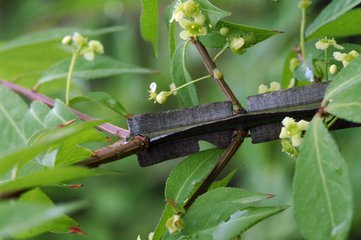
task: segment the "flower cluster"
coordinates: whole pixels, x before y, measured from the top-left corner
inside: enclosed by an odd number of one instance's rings
[[[304,133],[307,129],[309,122],[302,120],[296,122],[295,119],[289,117],[285,117],[282,122],[283,126],[281,132],[279,136],[282,141],[281,140],[282,147],[282,151],[293,157],[295,157],[298,155],[298,151],[297,147],[301,145]]]
[[[88,39],[84,37],[80,34],[76,32],[71,36],[69,35],[64,37],[62,40],[62,44],[70,46],[75,54],[83,55],[85,59],[89,61],[93,61],[95,57],[95,54],[103,54],[104,50],[103,46],[100,42],[96,40],[92,40],[88,41]]]
[[[320,50],[326,50],[331,47],[333,47],[339,50],[343,50],[345,48],[338,44],[337,43],[333,38],[331,39],[329,39],[325,38],[320,40],[315,43],[315,47]]]
[[[192,0],[189,0],[185,2],[178,2],[174,9],[172,17],[170,22],[177,21],[184,30],[180,33],[180,37],[185,40],[191,36],[199,36],[206,35],[207,33],[206,20],[206,16],[202,12],[200,5]]]
[[[359,56],[359,53],[357,51],[353,50],[348,53],[335,52],[333,53],[333,57],[338,61],[342,62],[343,66],[345,67],[353,60]]]
[[[260,94],[272,92],[280,90],[280,88],[281,88],[279,83],[277,82],[271,82],[269,88],[267,85],[263,84],[259,85],[258,90],[258,94]]]
[[[162,91],[159,93],[157,93],[157,84],[154,82],[153,81],[150,85],[149,96],[148,100],[154,100],[154,103],[164,104],[167,100],[169,96],[173,94],[175,95],[176,93],[177,88],[176,88],[175,84],[171,84],[170,87],[170,91]]]

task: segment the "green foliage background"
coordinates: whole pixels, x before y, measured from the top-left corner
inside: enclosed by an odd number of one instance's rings
[[[124,75],[120,77],[80,83],[87,89],[105,91],[115,96],[129,112],[136,114],[177,108],[177,101],[174,97],[165,105],[156,105],[147,100],[149,84],[153,81],[157,82],[160,89],[166,89],[170,83],[169,49],[167,41],[167,30],[164,15],[159,16],[160,30],[158,59],[154,58],[151,45],[141,38],[139,29],[140,1],[92,0],[21,0],[0,0],[0,47],[3,42],[25,33],[57,27],[81,27],[93,29],[117,25],[127,26],[126,30],[102,36],[101,40],[104,44],[106,53],[122,61],[140,66],[159,70],[156,75]],[[48,188],[44,189],[57,203],[86,198],[89,207],[72,216],[80,223],[83,230],[88,233],[87,239],[135,239],[139,233],[144,238],[154,229],[161,214],[164,203],[163,191],[166,178],[178,161],[171,161],[147,168],[140,168],[134,156],[108,165],[103,168],[121,171],[121,175],[110,175],[81,180],[85,187],[72,190]],[[228,19],[259,27],[278,30],[285,32],[249,49],[243,56],[237,56],[228,52],[221,56],[219,67],[225,75],[227,81],[243,104],[246,105],[245,97],[256,93],[259,84],[274,81],[281,81],[284,61],[290,49],[297,44],[300,15],[296,1],[246,0],[211,1],[234,14]],[[291,185],[295,161],[282,154],[279,142],[252,145],[248,139],[232,161],[230,167],[241,167],[231,185],[257,192],[268,193],[277,195],[267,204],[292,205]],[[361,202],[361,179],[359,175],[361,150],[358,146],[361,130],[356,128],[335,133],[349,168],[354,190],[355,214],[350,239],[361,239],[361,206],[357,203]],[[244,235],[244,239],[271,239],[278,240],[302,239],[297,230],[292,210],[290,209],[257,225]],[[201,104],[225,100],[211,80],[197,84]],[[195,78],[207,74],[196,53],[190,52],[188,62],[189,70]],[[102,108],[91,108],[86,104],[79,104],[79,109],[91,115],[109,119],[117,116]],[[40,91],[54,97],[62,96],[60,92],[54,91],[60,83],[53,82]],[[77,235],[46,235],[35,239],[84,239]],[[313,1],[310,18],[316,15],[329,1]],[[159,4],[163,13],[169,1],[162,0]],[[0,65],[0,78],[7,78]],[[24,85],[31,86],[34,84],[30,77]],[[124,119],[115,122],[126,128]],[[40,51],[37,55],[52,54],[48,51]],[[42,60],[37,58],[31,61]]]

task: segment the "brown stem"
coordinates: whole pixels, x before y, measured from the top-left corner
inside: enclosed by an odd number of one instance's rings
[[[36,100],[40,101],[49,106],[53,107],[55,103],[56,102],[52,99],[48,97],[36,92],[4,80],[0,80],[0,84],[27,98],[31,100]],[[128,130],[119,127],[111,124],[110,123],[106,123],[97,127],[98,129],[102,131],[118,137],[122,139],[126,139],[129,135],[130,134]],[[72,112],[82,120],[86,121],[90,121],[97,120],[96,118],[91,117],[72,108],[69,108]]]
[[[236,152],[243,142],[245,137],[248,135],[246,131],[240,130],[235,130],[235,135],[231,143],[227,148],[219,159],[217,163],[207,177],[205,178],[197,189],[187,201],[184,207],[187,210],[195,200],[196,198],[207,191],[207,190],[227,164],[228,164],[230,160]]]
[[[228,85],[225,81],[223,77],[222,78],[218,78],[214,76],[214,70],[216,69],[216,65],[209,55],[208,51],[207,50],[202,43],[199,42],[196,38],[192,37],[191,38],[192,42],[196,48],[206,68],[209,73],[217,83],[220,88],[226,96],[229,101],[231,101],[234,107],[234,111],[237,113],[241,113],[245,112],[245,111],[236,97]]]
[[[78,165],[85,166],[91,168],[95,168],[100,165],[121,159],[136,153],[143,150],[147,149],[149,144],[148,139],[142,136],[136,136],[133,140],[128,142],[118,141],[113,144],[99,149],[93,152],[93,156],[85,160],[78,163]]]

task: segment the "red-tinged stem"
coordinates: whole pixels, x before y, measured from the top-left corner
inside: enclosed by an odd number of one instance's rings
[[[55,103],[56,102],[52,99],[48,97],[36,92],[20,86],[4,80],[0,80],[0,84],[27,98],[31,100],[36,100],[40,101],[49,106],[53,107]],[[106,123],[97,127],[98,129],[102,131],[118,137],[122,139],[125,139],[129,137],[130,132],[127,130],[111,124],[110,123]],[[72,112],[82,120],[86,121],[90,121],[97,120],[96,118],[91,117],[72,108],[69,108]]]

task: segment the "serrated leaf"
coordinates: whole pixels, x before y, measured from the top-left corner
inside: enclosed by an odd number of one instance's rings
[[[73,125],[69,126],[65,128],[58,129],[54,129],[52,133],[45,137],[40,141],[29,146],[22,147],[8,153],[1,157],[0,158],[0,175],[5,173],[18,164],[22,165],[31,160],[38,155],[48,150],[49,148],[62,142],[77,136],[79,134],[102,123],[102,121],[95,121],[91,122],[86,122]]]
[[[141,31],[142,37],[146,40],[151,42],[153,47],[154,53],[157,58],[158,54],[158,0],[142,0],[141,27]]]
[[[359,8],[358,8],[346,13],[335,20],[321,27],[307,38],[310,39],[323,38],[326,36],[330,38],[331,37],[344,37],[361,35],[361,29],[359,24],[361,21],[361,9]]]
[[[270,196],[263,194],[254,193],[245,190],[234,188],[218,188],[202,195],[193,203],[183,218],[184,222],[184,230],[169,239],[177,239],[181,236],[192,239],[214,239],[231,240],[258,222],[285,209],[284,207],[251,207],[251,204],[267,198]]]
[[[63,214],[57,218],[53,220],[47,222],[37,227],[29,229],[28,231],[17,233],[16,236],[17,239],[22,238],[28,238],[33,237],[45,232],[62,233],[69,233],[71,228],[71,227],[78,226],[77,222],[71,218]],[[54,207],[55,205],[49,197],[39,188],[34,189],[29,191],[21,195],[19,202],[34,204],[40,204],[47,207]]]
[[[184,201],[188,198],[202,180],[206,177],[213,167],[223,150],[215,149],[208,150],[196,153],[188,157],[179,164],[170,174],[167,180],[165,191],[165,196],[166,200],[171,200],[180,205],[183,205]],[[169,217],[171,217],[174,211],[171,207],[167,204],[155,231],[155,235],[154,240],[160,239],[166,231],[165,223]]]
[[[196,3],[197,1],[200,5],[202,12],[206,15],[207,19],[207,24],[211,24],[214,28],[218,22],[220,20],[226,17],[231,15],[231,13],[223,10],[215,6],[207,0],[195,0]]]
[[[352,195],[352,191],[346,164],[340,153],[338,146],[324,125],[320,117],[315,117],[308,127],[303,144],[301,148],[299,157],[296,162],[296,169],[294,178],[293,189],[294,206],[296,219],[301,233],[307,239],[346,239],[351,224],[353,204]]]
[[[227,38],[231,36],[239,37],[243,37],[245,40],[245,45],[241,48],[246,49],[253,46],[258,43],[267,39],[275,35],[280,33],[279,31],[269,30],[264,29],[256,28],[250,26],[238,24],[225,21],[219,21],[214,30],[205,36],[200,37],[200,41],[206,46],[212,48],[223,48],[227,42]],[[229,28],[229,34],[226,36],[222,36],[220,33],[220,29],[224,27]]]
[[[333,21],[347,12],[356,6],[360,3],[361,3],[361,0],[333,0],[327,7],[323,9],[321,13],[318,16],[309,26],[306,31],[306,36],[308,37],[309,36],[323,26]]]
[[[89,62],[83,58],[81,58],[77,61],[73,75],[73,78],[84,80],[88,80],[111,77],[122,74],[149,74],[154,73],[154,71],[147,69],[126,64],[106,56],[96,56],[94,60]],[[68,73],[68,69],[70,64],[70,59],[65,59],[55,64],[45,71],[39,80],[37,84],[38,86],[47,82],[57,80],[66,79]]]
[[[104,92],[88,92],[84,94],[84,95],[76,97],[70,100],[71,105],[81,102],[88,101],[95,102],[100,104],[110,109],[123,116],[125,116],[128,114],[127,112],[121,103],[115,98],[109,94]]]
[[[83,177],[91,176],[93,173],[90,169],[78,167],[67,167],[63,168],[57,168],[49,169],[51,168],[41,170],[37,172],[31,173],[30,175],[17,178],[15,180],[11,180],[0,183],[0,192],[9,192],[36,187],[43,186],[48,186]]]
[[[361,88],[361,57],[359,57],[346,66],[334,79],[328,87],[325,94],[325,100],[324,102],[328,103],[325,110],[330,113],[340,118],[348,120],[354,122],[361,122],[361,98],[360,94]]]
[[[27,144],[27,139],[23,131],[23,122],[24,116],[28,108],[24,101],[16,94],[11,91],[3,86],[0,86],[0,126],[1,124],[0,133],[1,137],[0,146],[0,156],[7,152],[23,146]]]
[[[185,61],[187,44],[183,42],[183,43],[179,44],[176,49],[172,57],[172,63],[171,72],[173,81],[177,87],[181,86],[193,80],[192,79],[186,67],[186,59]],[[177,95],[181,102],[182,106],[191,107],[199,104],[198,96],[197,95],[195,86],[192,84],[188,86],[181,89],[177,91]]]
[[[1,214],[0,221],[0,237],[8,239],[8,238],[17,234],[37,227],[47,222],[61,217],[64,213],[68,213],[76,210],[82,207],[84,205],[80,203],[67,204],[59,205],[55,207],[50,207],[39,204],[33,204],[21,202],[7,201],[9,202],[0,202],[0,210]]]

